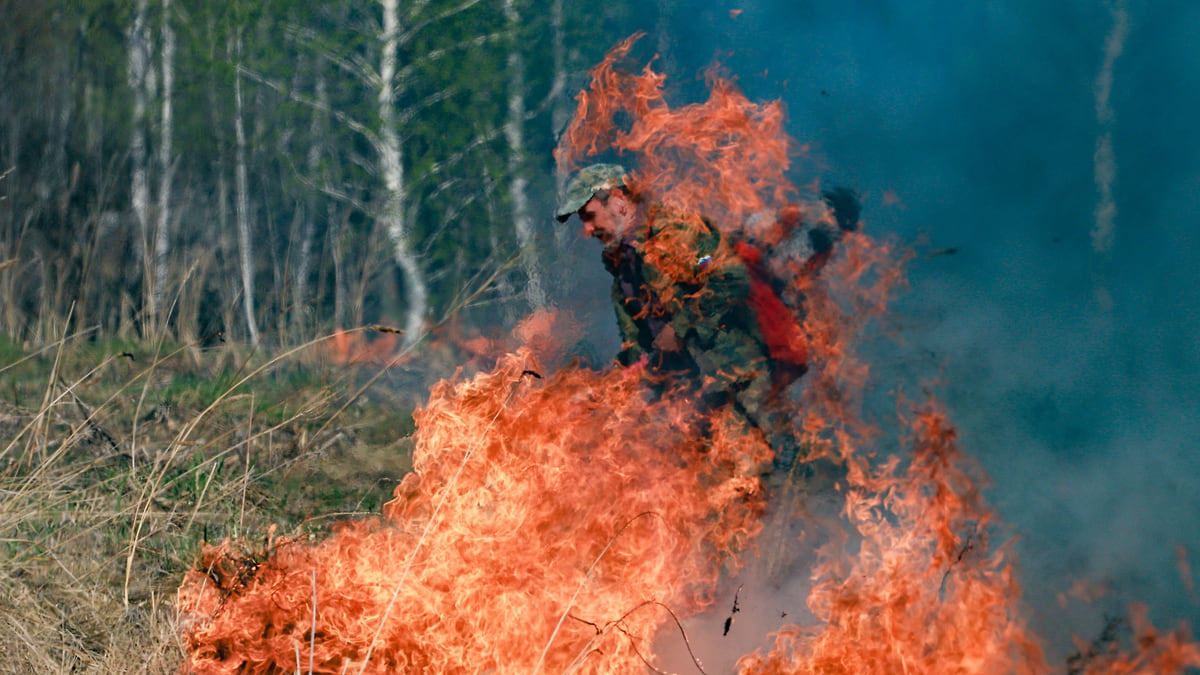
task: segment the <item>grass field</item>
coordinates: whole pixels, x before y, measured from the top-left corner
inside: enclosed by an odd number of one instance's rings
[[[419,374],[336,365],[319,344],[274,355],[227,343],[213,345],[139,344],[71,335],[38,347],[17,344],[0,335],[0,664],[0,672],[85,672],[89,673],[176,672],[181,662],[173,597],[183,571],[191,566],[203,542],[235,537],[247,542],[263,541],[272,532],[294,536],[316,535],[336,520],[376,513],[411,464],[412,409],[426,390]]]

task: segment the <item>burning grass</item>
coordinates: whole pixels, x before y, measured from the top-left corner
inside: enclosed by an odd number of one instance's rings
[[[178,591],[188,664],[195,673],[353,672],[358,673],[601,673],[662,672],[656,639],[713,604],[722,575],[735,575],[760,534],[766,498],[758,473],[772,451],[726,407],[700,411],[686,388],[657,392],[637,368],[593,371],[569,365],[548,373],[534,344],[538,331],[525,330],[521,347],[500,354],[495,367],[437,384],[417,418],[414,471],[401,482],[380,518],[350,523],[317,543],[281,537],[248,552],[228,543],[205,551]],[[788,412],[806,462],[825,461],[838,467],[834,481],[805,488],[839,500],[839,516],[821,541],[805,618],[780,616],[770,645],[743,658],[735,668],[744,674],[841,673],[1175,673],[1200,666],[1200,650],[1183,629],[1162,635],[1135,614],[1132,642],[1105,641],[1063,668],[1051,667],[1027,624],[1009,547],[991,545],[998,518],[981,495],[987,478],[958,448],[955,428],[934,400],[908,409],[907,444],[885,438],[859,415],[871,370],[856,356],[856,338],[903,282],[900,253],[866,234],[846,235],[839,254],[821,276],[799,272],[792,282],[805,304],[798,316],[811,366]],[[777,107],[751,105],[731,84],[715,79],[711,101],[672,110],[662,93],[663,78],[648,67],[633,75],[621,68],[633,42],[620,45],[595,71],[557,158],[566,167],[604,151],[636,155],[633,189],[667,197],[675,210],[715,215],[735,237],[744,217],[796,194],[783,179],[791,153]],[[724,631],[740,608],[736,597]],[[782,511],[785,525],[801,514]],[[694,657],[685,667],[706,672]]]
[[[565,323],[538,314],[478,374],[442,380],[416,415],[411,464],[377,474],[405,475],[382,507],[372,484],[342,492],[365,472],[333,468],[364,463],[365,429],[392,430],[408,422],[380,412],[404,403],[363,404],[362,389],[312,365],[290,370],[288,354],[269,360],[229,348],[214,365],[195,350],[82,349],[66,339],[34,355],[0,344],[11,386],[0,414],[6,445],[0,457],[0,532],[6,552],[0,570],[0,670],[30,671],[168,672],[181,666],[196,673],[600,673],[661,672],[661,639],[715,604],[723,580],[736,576],[762,540],[765,510],[777,493],[759,478],[773,451],[727,407],[699,412],[688,390],[649,382],[638,369],[550,367]],[[810,368],[788,412],[806,461],[837,466],[829,483],[813,482],[804,489],[837,502],[837,515],[806,541],[818,550],[804,616],[779,616],[768,644],[738,661],[740,673],[1175,673],[1200,666],[1200,650],[1183,629],[1161,634],[1135,610],[1130,641],[1108,630],[1062,668],[1051,667],[1026,623],[1010,548],[993,545],[998,518],[981,494],[987,478],[958,447],[954,426],[935,401],[907,407],[907,442],[882,437],[858,412],[871,370],[856,357],[856,338],[903,282],[900,252],[864,234],[850,234],[822,276],[799,275],[792,281],[806,305],[800,320]],[[795,194],[783,178],[790,153],[776,107],[751,105],[729,84],[715,80],[713,101],[672,111],[652,70],[629,76],[615,66],[630,50],[623,44],[596,72],[560,157],[566,164],[606,149],[641,155],[639,187],[650,192],[672,185],[672,208],[722,215],[741,228],[743,217]],[[355,338],[338,334],[332,360],[349,365]],[[323,533],[308,517],[342,516],[355,515]],[[605,131],[626,115],[634,124],[615,136]],[[802,514],[782,509],[777,521],[792,526]],[[405,458],[405,448],[393,442],[380,451]],[[724,633],[741,610],[736,592]],[[691,651],[684,667],[707,672]]]
[[[745,470],[761,463],[770,451],[747,440],[733,419],[696,419],[689,401],[669,397],[650,403],[640,378],[612,369],[601,375],[568,367],[539,379],[529,373],[541,370],[526,349],[502,358],[496,368],[466,381],[440,383],[419,415],[415,470],[399,485],[381,520],[351,524],[317,545],[281,540],[249,576],[222,571],[237,558],[227,547],[210,550],[180,590],[180,606],[193,623],[187,630],[190,664],[197,672],[281,672],[313,661],[315,672],[473,672],[490,669],[554,672],[630,672],[646,658],[666,607],[682,613],[709,605],[720,566],[712,566],[713,557],[731,562],[758,529],[761,498],[757,479]]]
[[[493,370],[439,382],[418,414],[414,469],[397,487],[381,518],[351,522],[319,542],[277,537],[250,550],[230,542],[206,550],[178,593],[189,669],[195,672],[625,673],[663,670],[658,639],[713,604],[722,578],[736,576],[762,531],[766,495],[755,471],[771,451],[725,412],[700,418],[685,391],[656,395],[635,370],[544,369],[531,349],[521,348],[500,358]],[[997,517],[982,495],[987,476],[958,446],[955,428],[934,400],[908,408],[906,451],[881,457],[873,452],[879,435],[854,414],[864,370],[830,326],[828,344],[814,343],[814,383],[797,400],[798,433],[805,435],[810,460],[821,458],[841,467],[833,483],[810,486],[840,498],[840,517],[809,540],[820,545],[807,605],[812,618],[779,619],[771,645],[740,660],[736,672],[759,675],[806,673],[1072,673],[1076,674],[1179,673],[1200,665],[1200,652],[1184,630],[1163,634],[1135,613],[1133,641],[1108,638],[1059,669],[1046,662],[1039,640],[1028,627],[1009,546],[992,546]],[[849,330],[870,302],[842,303],[812,287],[814,321],[835,319]],[[850,255],[836,264],[847,265],[882,257]],[[858,275],[887,286],[890,275]],[[713,673],[694,660],[687,669]]]

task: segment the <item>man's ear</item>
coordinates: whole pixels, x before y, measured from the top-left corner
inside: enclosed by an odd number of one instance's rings
[[[623,217],[628,216],[631,212],[632,205],[629,199],[622,191],[614,191],[610,196],[610,200],[615,200],[616,212]]]

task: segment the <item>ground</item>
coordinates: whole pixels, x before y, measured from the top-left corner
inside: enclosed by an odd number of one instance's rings
[[[183,571],[192,565],[202,544],[233,536],[244,542],[264,541],[269,535],[318,536],[335,520],[377,514],[411,464],[412,409],[427,388],[424,371],[402,368],[378,378],[380,365],[347,365],[320,347],[271,355],[228,343],[211,348],[75,338],[40,346],[0,338],[0,672],[176,672],[181,657],[173,598]]]

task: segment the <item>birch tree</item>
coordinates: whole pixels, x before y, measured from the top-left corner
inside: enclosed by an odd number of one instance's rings
[[[392,246],[394,259],[404,276],[408,305],[405,324],[406,335],[409,343],[415,342],[423,332],[425,319],[428,313],[428,286],[422,269],[413,250],[411,228],[405,213],[407,198],[401,141],[396,126],[396,78],[398,51],[400,40],[399,0],[381,0],[383,15],[383,29],[380,39],[381,45],[379,73],[379,108],[380,130],[377,147],[386,193],[381,218]]]
[[[301,234],[296,267],[294,287],[292,326],[294,331],[302,330],[306,322],[306,311],[309,306],[308,290],[308,280],[311,272],[313,244],[316,236],[316,220],[317,202],[314,192],[310,190],[303,202],[303,221],[303,230]],[[320,141],[323,136],[326,118],[321,115],[313,115],[310,125],[311,144],[306,155],[306,170],[311,177],[318,174],[324,142]],[[315,97],[323,108],[328,108],[328,98],[326,80],[322,74],[318,74],[315,83]]]
[[[429,253],[429,235],[422,232],[418,223],[426,201],[415,196],[415,186],[441,196],[459,182],[437,177],[446,175],[474,150],[500,135],[499,124],[476,124],[474,140],[462,143],[454,152],[431,160],[427,150],[446,141],[438,136],[471,123],[460,119],[442,118],[432,125],[416,121],[433,107],[469,89],[460,82],[429,83],[432,62],[452,63],[456,55],[501,39],[502,32],[486,28],[474,35],[442,37],[437,31],[456,20],[471,24],[462,17],[482,0],[460,0],[455,2],[376,0],[379,8],[378,23],[361,49],[348,49],[329,35],[313,29],[294,28],[293,35],[317,50],[323,62],[331,64],[342,78],[348,73],[371,92],[375,109],[368,115],[289,90],[280,80],[250,72],[261,83],[328,115],[366,141],[373,152],[373,164],[368,168],[380,182],[381,193],[369,208],[387,237],[391,258],[403,281],[405,339],[411,344],[422,336],[431,311],[431,283],[424,256]],[[328,183],[321,188],[330,196],[350,201],[349,190]],[[419,135],[426,154],[416,159],[410,156],[408,142]],[[434,229],[439,230],[462,209],[450,209]],[[415,176],[409,170],[413,163],[421,164]],[[428,85],[418,89],[417,81]]]
[[[159,155],[160,173],[154,253],[154,280],[151,303],[152,315],[158,320],[157,312],[162,311],[167,283],[171,195],[174,172],[173,141],[173,92],[176,40],[171,23],[171,0],[162,0],[161,34],[162,38],[161,75],[162,80]],[[165,316],[160,318],[165,321]]]
[[[130,171],[131,180],[130,191],[131,208],[138,225],[143,271],[149,267],[146,252],[149,248],[150,234],[150,197],[148,175],[148,153],[146,145],[147,87],[150,56],[150,37],[147,25],[148,0],[137,0],[131,26],[128,32],[128,82],[132,97],[131,116]],[[149,304],[148,313],[152,322],[157,321],[152,289],[147,295]]]
[[[525,176],[525,150],[524,129],[526,114],[525,98],[526,92],[524,59],[521,52],[521,42],[518,38],[521,27],[521,18],[515,0],[504,0],[504,14],[512,37],[507,60],[509,86],[507,111],[508,115],[504,127],[504,134],[508,144],[507,170],[512,219],[519,246],[519,258],[527,280],[525,296],[532,309],[543,309],[547,301],[533,229],[533,222],[529,212],[528,181]]]
[[[256,319],[254,282],[253,247],[250,231],[249,192],[246,162],[246,138],[244,116],[244,105],[240,71],[243,48],[241,33],[239,29],[235,50],[237,67],[234,72],[235,123],[235,216],[237,224],[242,280],[243,307],[251,344],[256,346],[260,343]]]

